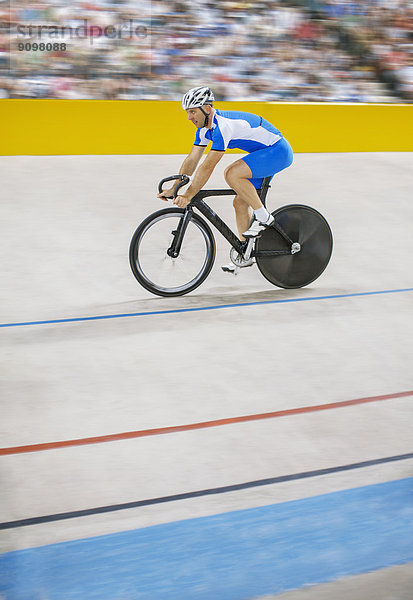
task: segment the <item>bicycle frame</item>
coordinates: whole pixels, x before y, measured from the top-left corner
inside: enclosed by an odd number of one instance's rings
[[[187,209],[189,212],[194,205],[204,217],[216,228],[238,253],[242,254],[244,248],[244,244],[227,225],[203,199],[207,197],[214,196],[235,195],[234,191],[230,189],[226,190],[201,190],[192,200]]]
[[[236,195],[235,191],[231,189],[205,189],[199,191],[189,203],[174,235],[174,239],[167,253],[171,257],[176,258],[179,254],[186,229],[191,217],[193,208],[196,207],[199,211],[223,236],[238,253],[242,255],[246,247],[246,242],[240,240],[228,226],[203,199],[207,197],[230,195]],[[184,175],[178,175],[163,179],[159,185],[159,191],[161,191],[164,182],[176,179],[181,179],[181,183],[175,188],[174,196],[176,197],[179,188],[185,185],[189,182],[189,178]],[[263,181],[262,187],[257,190],[260,199],[264,206],[267,194],[270,184],[271,177],[265,177]],[[289,250],[270,250],[260,253],[252,252],[254,256],[260,255],[271,256],[291,254]],[[293,242],[276,221],[272,225],[291,246]]]

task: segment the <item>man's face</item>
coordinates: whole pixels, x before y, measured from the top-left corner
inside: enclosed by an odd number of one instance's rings
[[[195,108],[187,109],[186,111],[188,115],[188,119],[193,123],[195,127],[199,128],[203,128],[205,120],[205,116],[199,107]],[[209,114],[210,110],[210,106],[204,106],[203,108],[206,113]]]

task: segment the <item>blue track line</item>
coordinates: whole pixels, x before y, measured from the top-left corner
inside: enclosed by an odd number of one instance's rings
[[[157,525],[145,528],[10,552],[0,555],[0,596],[8,600],[31,600],[42,598],[58,600],[240,600],[284,592],[413,561],[413,477],[281,503]],[[405,588],[403,598],[412,598]]]
[[[252,302],[227,304],[188,308],[140,312],[83,317],[65,318],[34,321],[16,322],[0,324],[0,328],[39,325],[43,325],[78,322],[104,320],[120,318],[125,318],[145,316],[151,316],[171,314],[197,312],[215,310],[227,308],[234,308],[252,306],[278,304],[334,299],[358,297],[408,292],[412,292],[413,288],[398,289],[342,294],[294,298]]]

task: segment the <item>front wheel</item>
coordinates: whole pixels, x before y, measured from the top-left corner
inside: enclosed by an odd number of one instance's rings
[[[312,208],[304,205],[290,205],[280,208],[272,213],[277,222],[293,242],[298,242],[300,250],[291,254],[291,244],[278,232],[272,226],[266,229],[256,243],[256,261],[260,271],[268,281],[281,288],[299,288],[309,284],[319,277],[326,267],[332,254],[333,240],[331,230],[326,220],[319,212]],[[285,252],[279,255],[274,255],[277,249]]]
[[[129,252],[130,266],[135,277],[142,286],[152,293],[162,296],[179,296],[192,291],[204,281],[210,272],[215,258],[215,241],[209,226],[197,215],[192,213],[185,232],[179,255],[175,258],[171,257],[168,253],[176,235],[185,213],[185,209],[173,208],[167,208],[158,211],[146,218],[136,230],[131,240]]]

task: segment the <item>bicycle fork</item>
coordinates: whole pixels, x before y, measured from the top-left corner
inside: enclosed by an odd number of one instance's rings
[[[171,244],[167,251],[168,256],[173,258],[177,258],[180,252],[183,240],[188,224],[191,219],[192,215],[192,209],[188,207],[179,222],[177,229],[172,231],[173,239]]]

